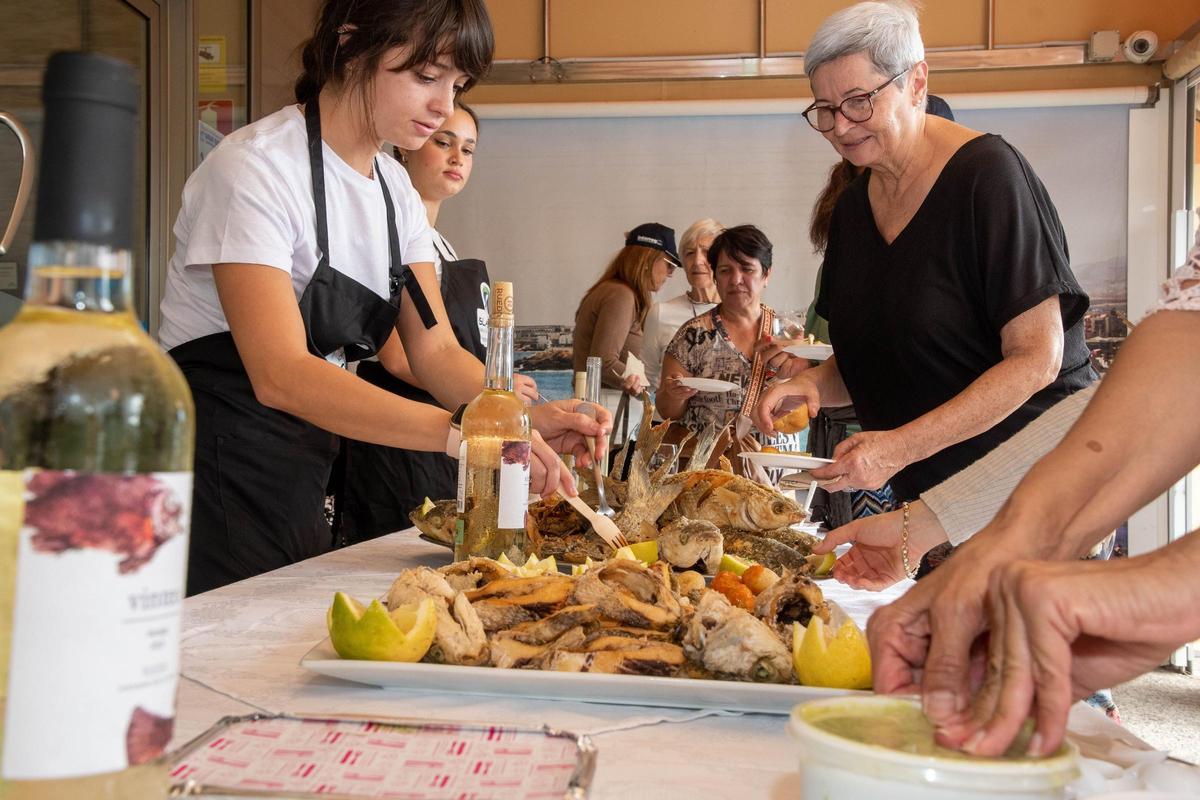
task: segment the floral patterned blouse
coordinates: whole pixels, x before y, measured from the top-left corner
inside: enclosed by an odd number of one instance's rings
[[[721,318],[718,306],[690,320],[680,328],[666,349],[666,353],[675,358],[691,376],[727,381],[736,384],[738,388],[724,393],[698,391],[689,401],[681,421],[685,426],[694,431],[701,431],[711,420],[720,427],[733,421],[741,408],[744,392],[752,373],[752,362],[741,353],[731,340]],[[802,448],[802,434],[776,435],[769,438],[754,430],[755,437],[764,444],[770,444],[782,450],[795,451]]]

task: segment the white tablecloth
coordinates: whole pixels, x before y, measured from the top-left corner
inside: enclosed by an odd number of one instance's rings
[[[448,550],[423,542],[410,530],[351,547],[188,599],[185,604],[180,697],[173,749],[196,736],[226,714],[275,713],[368,714],[551,727],[591,735],[600,752],[591,798],[643,798],[799,798],[796,750],[785,732],[785,716],[605,705],[579,702],[388,691],[315,675],[298,666],[303,654],[326,637],[325,614],[335,591],[345,591],[363,599],[382,595],[402,569],[421,564],[436,567],[449,562]],[[858,592],[831,581],[823,584],[826,593],[862,625],[873,609],[904,593],[909,581],[881,593]]]

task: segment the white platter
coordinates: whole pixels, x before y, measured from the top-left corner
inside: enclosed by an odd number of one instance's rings
[[[728,381],[698,377],[681,377],[677,379],[682,386],[704,392],[724,393],[738,389],[738,384]]]
[[[798,343],[784,347],[784,351],[795,356],[811,360],[824,360],[833,355],[833,349],[832,345],[823,343],[814,344]]]
[[[833,460],[798,454],[745,451],[738,454],[742,457],[763,468],[816,469],[835,462]]]
[[[618,675],[457,666],[436,664],[346,660],[338,657],[327,637],[311,649],[299,662],[302,667],[318,674],[385,688],[540,699],[560,699],[611,704],[659,707],[708,708],[786,715],[796,703],[812,699],[864,692],[792,685],[647,676]]]

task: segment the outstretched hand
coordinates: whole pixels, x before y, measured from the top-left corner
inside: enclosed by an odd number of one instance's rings
[[[849,542],[853,546],[834,564],[832,577],[854,588],[880,591],[908,577],[904,567],[903,510],[897,510],[883,514],[868,516],[831,530],[812,550],[817,554],[831,553],[838,546]],[[907,542],[908,568],[915,570],[924,554],[936,545],[946,541],[946,534],[937,518],[922,500],[910,503],[909,536]]]

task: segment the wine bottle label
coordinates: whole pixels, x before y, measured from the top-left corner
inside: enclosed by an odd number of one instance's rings
[[[466,490],[468,470],[468,442],[464,440],[460,442],[458,461],[457,504],[457,512],[462,515],[465,512]]]
[[[529,496],[531,444],[529,441],[507,441],[502,442],[499,474],[497,527],[501,529],[524,528]]]
[[[0,545],[17,551],[2,763],[3,778],[14,780],[66,778],[119,770],[154,760],[163,753],[172,734],[179,665],[179,641],[191,504],[192,473],[116,474],[30,470],[0,472]]]

